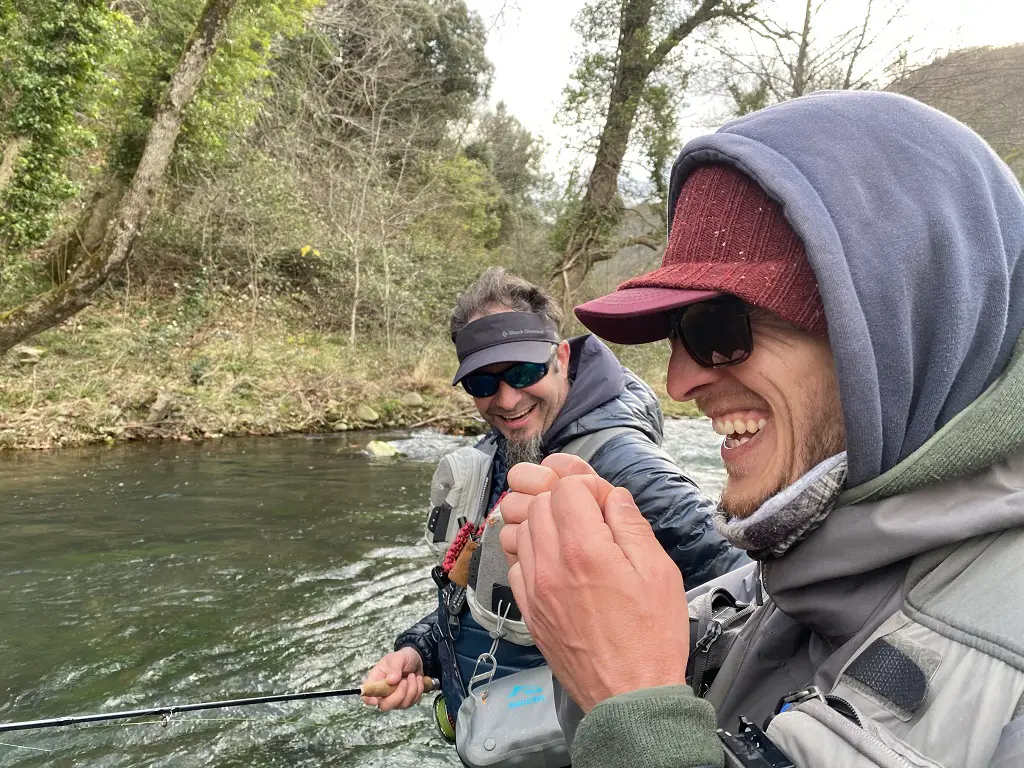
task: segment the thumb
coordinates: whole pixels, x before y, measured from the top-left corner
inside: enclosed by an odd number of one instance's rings
[[[603,508],[605,521],[611,532],[613,540],[630,562],[635,570],[642,573],[648,571],[647,566],[658,553],[664,554],[662,547],[658,542],[648,521],[643,517],[629,492],[623,488],[615,487],[607,495]]]

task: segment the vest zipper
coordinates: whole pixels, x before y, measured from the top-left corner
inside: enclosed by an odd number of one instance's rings
[[[864,719],[852,704],[846,700],[833,694],[823,694],[817,686],[810,686],[805,689],[788,695],[782,698],[776,708],[776,714],[780,714],[795,706],[815,699],[822,702],[854,724],[861,728],[865,728]]]
[[[704,634],[695,644],[695,648],[702,653],[709,653],[714,644],[725,631],[740,620],[746,618],[750,612],[751,605],[740,606],[727,606],[719,611],[717,615],[710,620],[707,629]],[[718,618],[730,608],[734,608],[737,612],[731,617],[723,621]]]
[[[480,494],[477,509],[476,518],[473,522],[479,525],[483,522],[487,514],[491,510],[486,509],[487,498],[489,489],[493,479],[493,474],[494,462],[498,448],[496,446],[495,452],[492,456]],[[497,437],[493,441],[497,443]]]
[[[869,740],[907,768],[913,768],[911,762],[905,757],[883,742],[867,725],[864,719],[857,709],[847,699],[831,694],[824,694],[816,686],[811,686],[806,689],[785,697],[780,702],[778,714],[803,704],[818,700],[830,710],[840,716],[840,728],[856,727],[861,735]],[[763,730],[767,730],[767,721]],[[803,713],[813,717],[807,712]]]
[[[858,711],[851,703],[844,699],[833,694],[828,694],[824,696],[824,702],[836,711],[861,728],[865,728],[865,724],[863,719]]]

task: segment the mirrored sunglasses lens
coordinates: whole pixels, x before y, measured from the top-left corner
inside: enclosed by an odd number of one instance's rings
[[[747,358],[752,350],[747,317],[742,310],[742,305],[731,303],[726,305],[697,305],[684,314],[679,325],[679,332],[692,354],[701,364],[711,367],[738,363]]]
[[[547,374],[547,365],[543,363],[535,363],[523,362],[507,370],[504,375],[504,380],[511,386],[516,389],[521,389],[533,385],[542,379]]]
[[[472,396],[480,398],[493,396],[497,391],[497,379],[494,375],[488,374],[470,374],[462,379],[462,384],[466,392]]]

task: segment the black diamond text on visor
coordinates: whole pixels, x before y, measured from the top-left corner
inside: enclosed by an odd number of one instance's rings
[[[558,344],[561,340],[554,322],[538,314],[526,312],[500,312],[483,317],[468,324],[454,338],[460,366],[452,382],[453,386],[457,384],[467,375],[481,368],[498,363],[520,362],[545,363],[550,359],[552,344]]]

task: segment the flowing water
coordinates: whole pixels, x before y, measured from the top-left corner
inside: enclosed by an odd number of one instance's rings
[[[393,439],[406,458],[371,460],[359,451],[369,436],[263,439],[145,445],[0,456],[0,722],[355,685],[402,629],[432,610],[431,557],[420,541],[425,515],[425,492],[438,457],[467,442],[428,431]],[[383,716],[354,697],[188,713],[160,723],[79,726],[0,734],[0,766],[360,766],[453,766],[458,758],[435,735],[427,705]],[[707,492],[716,493],[722,479],[717,438],[706,420],[667,422],[666,448]]]

